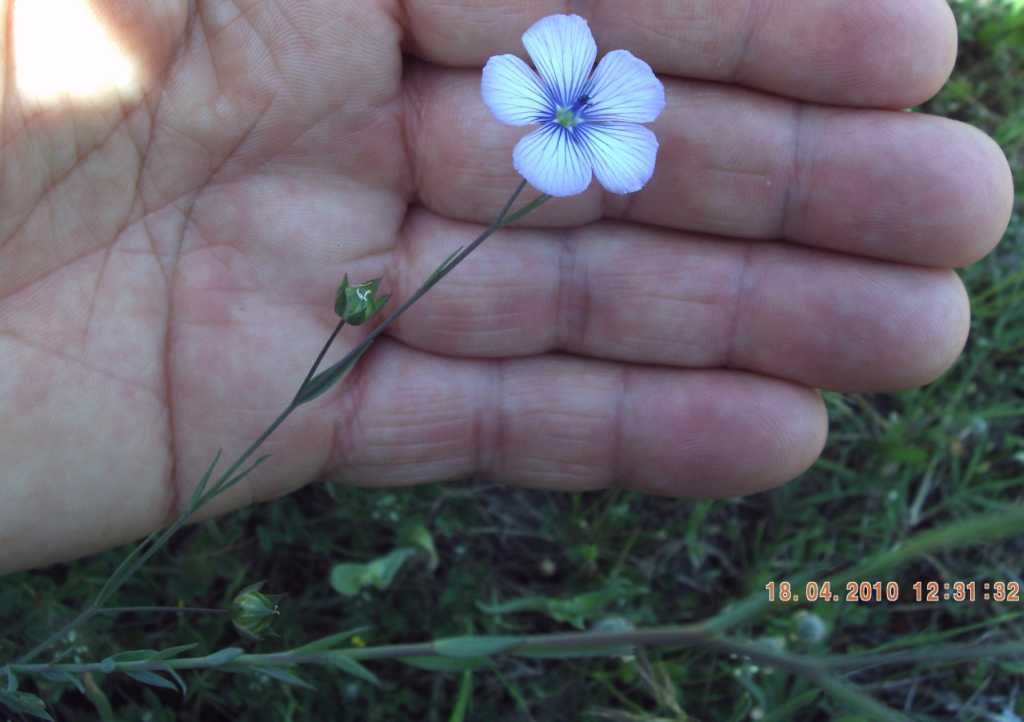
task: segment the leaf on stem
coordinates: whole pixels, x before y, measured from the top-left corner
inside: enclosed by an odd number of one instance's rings
[[[0,704],[14,712],[54,722],[53,717],[47,712],[45,704],[42,699],[34,695],[17,691],[2,691],[0,695]]]
[[[222,450],[218,449],[212,462],[196,487],[193,491],[190,501],[189,508],[194,511],[197,508],[214,470],[222,454]]]
[[[157,650],[145,649],[139,650],[129,650],[116,653],[104,659],[103,663],[110,661],[114,663],[127,662],[146,662],[159,659],[160,652]]]
[[[228,647],[213,653],[203,658],[203,660],[209,667],[219,667],[227,664],[244,653],[243,649],[236,647]]]
[[[331,650],[352,637],[365,633],[371,627],[367,626],[361,626],[325,637],[302,646],[291,650],[296,655],[312,653]]]
[[[521,644],[521,639],[514,636],[465,636],[438,640],[433,643],[434,650],[442,657],[462,659],[469,658],[489,657],[494,655],[503,653]]]
[[[612,647],[601,647],[577,649],[533,648],[525,646],[513,652],[514,656],[543,659],[566,659],[627,656],[632,653],[632,648],[620,646]]]
[[[458,694],[455,706],[449,719],[449,722],[464,722],[472,698],[473,690],[473,675],[472,670],[465,670],[462,675]]]
[[[312,690],[317,689],[313,685],[307,682],[293,672],[283,667],[254,667],[249,670],[253,673],[261,673],[286,684]]]
[[[172,659],[184,653],[193,649],[198,646],[198,643],[191,643],[182,645],[174,646],[158,652],[153,659],[160,660],[165,660]]]
[[[324,662],[352,676],[379,687],[381,683],[378,677],[365,667],[346,653],[342,651],[334,651],[324,655]]]
[[[187,695],[187,685],[179,674],[173,669],[168,667],[164,671],[171,676],[178,686],[180,690],[183,697]]]
[[[38,673],[41,677],[55,683],[62,684],[66,684],[75,688],[84,695],[86,692],[85,687],[77,676],[69,672],[57,671],[46,671]]]
[[[201,499],[199,501],[200,506],[204,504],[209,500],[229,489],[238,483],[257,468],[270,458],[271,454],[267,454],[260,457],[247,468],[228,480],[222,480]]]
[[[143,670],[135,672],[126,672],[127,676],[137,681],[147,685],[181,692],[184,696],[185,691],[172,681],[167,679],[152,671]]]
[[[492,660],[486,657],[470,658],[452,658],[433,656],[410,656],[397,658],[400,662],[419,669],[436,672],[461,672],[467,670],[484,668],[493,666]]]
[[[327,392],[365,353],[369,349],[368,345],[356,356],[350,359],[344,359],[317,375],[306,384],[294,401],[296,406],[310,402]]]
[[[432,283],[437,281],[442,276],[447,273],[454,264],[452,263],[460,253],[462,253],[464,246],[461,246],[448,256],[435,270],[428,279],[427,284]]]

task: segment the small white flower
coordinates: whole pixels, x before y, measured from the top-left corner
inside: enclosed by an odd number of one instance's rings
[[[513,154],[514,167],[532,186],[551,196],[572,196],[587,190],[595,173],[600,184],[612,193],[623,194],[639,191],[653,175],[658,147],[654,133],[640,124],[654,121],[665,107],[664,88],[648,64],[625,50],[608,52],[594,70],[597,48],[585,18],[574,15],[553,15],[539,20],[523,34],[523,43],[538,72],[516,56],[507,54],[490,58],[484,69],[481,88],[484,101],[499,121],[514,126],[537,124],[541,126],[518,142]]]

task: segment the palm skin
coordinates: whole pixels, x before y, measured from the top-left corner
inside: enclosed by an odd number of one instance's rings
[[[887,390],[927,383],[953,363],[966,338],[969,313],[963,288],[952,270],[991,251],[1007,222],[1013,192],[1005,160],[991,141],[959,123],[893,112],[928,98],[949,74],[956,39],[945,2],[888,0],[857,10],[829,1],[806,13],[766,12],[767,2],[651,4],[631,9],[594,0],[573,8],[589,18],[602,53],[623,46],[649,61],[665,80],[669,106],[654,128],[663,144],[655,177],[644,191],[627,199],[603,195],[596,186],[578,198],[554,201],[522,224],[491,239],[389,330],[341,386],[289,418],[264,447],[273,457],[248,480],[215,502],[211,514],[286,493],[320,477],[382,486],[483,475],[498,481],[573,490],[619,485],[672,496],[722,496],[763,489],[795,477],[819,455],[828,427],[818,389]],[[96,2],[104,20],[144,69],[140,98],[31,108],[9,87],[4,95],[0,244],[0,459],[0,571],[75,557],[136,538],[171,519],[218,449],[235,458],[287,404],[334,322],[332,295],[343,273],[360,282],[376,276],[400,304],[447,255],[488,223],[517,184],[510,151],[522,131],[494,123],[479,98],[479,69],[490,54],[520,52],[519,35],[537,17],[566,10],[566,2],[220,1],[137,3]],[[814,31],[799,49],[785,42],[802,22]],[[337,346],[351,349],[367,331],[347,328]]]

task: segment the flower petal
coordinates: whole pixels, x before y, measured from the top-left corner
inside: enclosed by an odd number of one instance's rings
[[[571,106],[578,98],[587,82],[597,54],[597,47],[586,20],[576,15],[553,15],[540,19],[524,33],[522,41],[541,76],[546,83],[554,101],[564,107]]]
[[[618,194],[637,192],[649,181],[653,174],[659,145],[655,134],[644,126],[628,123],[595,124],[585,123],[576,127],[579,142],[591,162],[599,183],[608,191]]]
[[[655,120],[665,107],[665,94],[663,86],[647,63],[625,50],[617,50],[606,54],[597,67],[587,87],[589,103],[584,115],[587,121],[645,123]]]
[[[577,136],[578,128],[571,130],[555,123],[548,123],[520,140],[514,149],[513,160],[516,170],[535,188],[555,198],[580,194],[588,188],[593,176],[591,163],[585,151],[578,145]]]
[[[537,75],[524,61],[513,55],[491,56],[483,70],[481,85],[481,91],[484,102],[498,120],[506,124],[520,126],[549,120],[553,116],[555,111],[547,97],[542,80]]]

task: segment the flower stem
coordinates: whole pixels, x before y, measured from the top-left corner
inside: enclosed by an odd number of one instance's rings
[[[453,254],[440,265],[421,287],[364,338],[362,342],[353,349],[341,360],[311,380],[308,386],[318,388],[335,383],[347,369],[355,363],[384,331],[389,326],[489,237],[503,227],[521,219],[538,208],[552,197],[544,193],[521,209],[513,213],[507,213],[527,183],[523,181],[511,197],[495,221],[476,238],[472,243]],[[314,396],[301,401],[311,400]],[[323,392],[319,390],[316,395]]]
[[[212,499],[238,483],[268,457],[261,457],[247,469],[238,473],[270,435],[300,406],[313,398],[307,392],[317,378],[332,374],[340,378],[342,372],[355,363],[383,330],[402,314],[483,242],[500,228],[524,217],[550,198],[542,195],[522,209],[509,215],[512,206],[527,184],[525,179],[510,197],[493,223],[468,246],[447,259],[414,294],[364,339],[362,343],[319,377],[316,373],[330,347],[345,324],[344,319],[340,320],[323,346],[291,402],[244,452],[232,464],[208,490],[206,484],[219,459],[218,453],[189,503],[169,527],[151,534],[133,548],[90,603],[76,616],[16,660],[19,665],[25,665],[74,629],[98,614],[104,613],[102,604],[150,558],[165,545],[169,538],[188,522],[194,513]]]
[[[126,613],[157,613],[190,614],[227,614],[230,610],[219,608],[183,607],[171,606],[129,606],[127,607],[113,607],[103,608],[96,610],[95,614],[100,615],[118,615]]]
[[[816,656],[789,653],[767,643],[725,637],[714,632],[712,624],[706,622],[682,626],[607,632],[573,632],[496,638],[501,640],[500,651],[476,659],[504,656],[539,657],[571,657],[573,652],[592,652],[600,656],[619,656],[633,648],[689,648],[732,655],[804,677],[848,707],[881,722],[908,722],[905,716],[883,705],[838,675],[875,666],[903,664],[927,665],[973,661],[980,659],[1008,659],[1024,657],[1024,642],[1011,642],[986,646],[951,644],[914,651]],[[304,648],[261,654],[245,654],[239,649],[222,650],[203,657],[123,661],[109,660],[81,663],[31,664],[12,663],[8,668],[11,672],[23,674],[112,672],[133,673],[148,671],[219,669],[226,671],[306,665],[329,665],[338,653],[357,661],[433,657],[466,658],[446,652],[446,644],[455,640],[436,640],[426,642],[388,645],[366,648],[336,648],[311,650]],[[488,637],[478,637],[475,641],[486,642]]]

